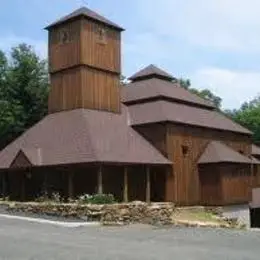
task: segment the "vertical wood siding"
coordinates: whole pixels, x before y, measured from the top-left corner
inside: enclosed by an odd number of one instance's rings
[[[80,55],[81,57],[80,48],[81,45],[80,40],[80,34],[81,24],[80,19],[76,21],[67,23],[63,25],[53,28],[49,33],[49,69],[51,73],[74,66],[80,64]],[[61,40],[62,32],[68,32],[69,38],[67,42],[63,43]]]
[[[242,152],[246,155],[250,155],[251,151],[251,140],[249,136],[228,132],[190,126],[182,126],[170,123],[169,123],[167,127],[166,145],[168,158],[173,161],[172,171],[172,175],[170,175],[169,182],[172,184],[167,184],[167,200],[171,200],[181,204],[186,204],[188,205],[200,203],[200,187],[199,174],[197,162],[208,144],[212,140],[218,140],[223,142],[235,150]],[[188,146],[188,151],[186,155],[183,155],[182,146]]]
[[[53,74],[51,77],[51,87],[49,97],[49,113],[60,112],[58,111],[69,110],[83,107],[82,106],[82,99],[81,70],[78,66],[77,68],[69,69],[65,71]]]
[[[121,41],[119,32],[104,25],[100,25],[90,21],[83,19],[81,22],[81,63],[89,65],[94,67],[119,73],[121,72]],[[103,28],[105,32],[105,39],[103,42],[99,40],[99,29]]]
[[[96,70],[82,67],[81,72],[81,77],[82,83],[81,81],[82,91],[82,107],[86,108],[102,110],[114,112],[120,112],[120,87],[119,76]]]
[[[51,76],[51,89],[49,97],[49,113],[59,112],[60,111],[82,108],[102,110],[119,113],[120,111],[120,79],[121,63],[120,59],[121,49],[121,45],[120,32],[103,25],[99,25],[94,22],[81,18],[76,21],[69,22],[56,28],[51,29],[49,36],[49,60]],[[102,27],[105,31],[105,41],[100,42],[99,31]],[[62,32],[68,32],[68,39],[64,44],[61,40]]]
[[[253,175],[250,169],[251,165],[235,164],[222,164],[219,166],[221,175],[222,187],[222,194],[223,198],[222,203],[225,204],[229,204],[246,203],[251,201],[251,196],[253,181]]]
[[[49,111],[50,113],[79,108],[94,109],[109,111],[118,113],[120,110],[120,94],[119,77],[116,75],[84,67],[76,67],[65,71],[53,74],[51,78],[51,88],[49,98]]]
[[[208,165],[203,165],[199,166],[199,175],[200,185],[201,203],[204,205],[221,205],[222,203],[222,186],[220,173],[218,165],[214,164],[210,164]]]
[[[147,140],[157,149],[164,155],[167,156],[166,139],[166,129],[167,131],[166,124],[155,123],[157,124],[152,124],[140,126],[136,126],[135,129],[137,131]]]

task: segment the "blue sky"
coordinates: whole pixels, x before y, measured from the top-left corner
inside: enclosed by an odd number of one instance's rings
[[[43,30],[46,25],[84,5],[96,11],[125,28],[122,45],[123,49],[123,60],[122,69],[124,75],[129,76],[143,67],[151,63],[156,64],[175,76],[191,79],[192,85],[198,88],[208,88],[223,98],[223,108],[235,108],[240,106],[244,101],[248,101],[260,93],[260,0],[159,0],[134,0],[128,1],[116,0],[12,0],[1,2],[0,17],[0,49],[7,51],[18,43],[25,42],[34,46],[35,50],[44,58],[47,54],[47,32]]]

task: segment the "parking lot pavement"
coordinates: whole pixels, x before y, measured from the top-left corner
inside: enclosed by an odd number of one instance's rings
[[[167,259],[198,259],[202,260],[227,259],[232,260],[249,259],[259,259],[260,251],[260,232],[254,231],[240,231],[216,229],[202,229],[170,228],[166,229],[162,228],[155,228],[148,226],[137,225],[126,227],[87,227],[71,228],[35,223],[31,223],[19,220],[12,220],[0,218],[0,260],[24,260],[53,259],[72,260],[85,259],[98,260],[137,259],[158,259],[162,260]]]

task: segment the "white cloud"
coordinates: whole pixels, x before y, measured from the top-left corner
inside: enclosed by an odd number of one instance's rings
[[[0,50],[2,50],[6,52],[10,52],[10,48],[14,47],[21,43],[25,43],[31,45],[39,56],[42,58],[47,58],[47,43],[44,41],[36,40],[24,37],[18,37],[14,35],[7,35],[9,36],[1,37],[0,38]]]
[[[141,0],[137,3],[140,10],[140,14],[149,26],[160,34],[165,34],[174,37],[179,37],[191,43],[196,45],[231,51],[255,52],[260,53],[260,48],[260,18],[259,12],[260,6],[260,0],[187,0],[183,1],[175,0],[163,0],[159,1],[151,0]]]
[[[218,95],[223,98],[223,108],[238,108],[243,102],[251,100],[260,93],[260,72],[236,71],[229,70],[225,69],[215,68],[206,68],[197,70],[191,78],[193,85],[198,88],[208,88]]]

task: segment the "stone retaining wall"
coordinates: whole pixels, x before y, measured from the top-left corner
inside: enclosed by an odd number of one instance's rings
[[[84,221],[98,221],[105,225],[121,225],[137,223],[156,225],[168,225],[187,226],[230,227],[235,228],[240,227],[235,219],[224,219],[221,215],[221,208],[190,207],[178,208],[177,209],[173,203],[153,203],[149,204],[139,201],[125,204],[119,204],[97,205],[73,203],[69,204],[59,203],[40,203],[0,202],[0,213],[21,214],[28,216],[45,217],[51,217]],[[175,217],[178,213],[187,211],[188,212],[210,212],[220,220],[215,222],[207,221],[201,221],[198,219],[176,219]]]
[[[16,214],[22,213],[31,214],[42,216],[47,216],[69,218],[91,221],[99,221],[104,224],[124,224],[139,223],[161,225],[167,225],[173,223],[171,218],[175,208],[174,203],[155,203],[149,204],[141,202],[136,202],[125,204],[98,205],[84,204],[37,203],[22,203],[16,202],[14,203],[1,203],[2,207],[5,207],[5,212]]]

